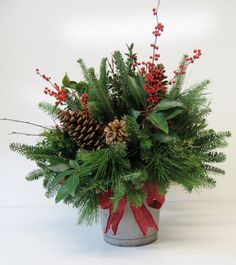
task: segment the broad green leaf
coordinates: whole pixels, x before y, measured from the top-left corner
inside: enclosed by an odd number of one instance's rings
[[[151,130],[146,126],[139,132],[138,138],[139,137],[141,139],[145,138],[149,138],[152,134]]]
[[[78,83],[75,81],[70,81],[69,88],[76,90],[77,88]]]
[[[178,135],[176,133],[172,133],[168,134],[169,135],[162,133],[164,132],[159,132],[154,135],[153,136],[154,139],[162,143],[172,143],[178,141],[179,139]]]
[[[169,109],[178,107],[183,108],[185,108],[182,102],[174,100],[172,100],[164,99],[160,101],[156,106],[154,110],[155,111],[160,111]]]
[[[56,196],[55,201],[57,203],[64,199],[67,195],[69,195],[68,191],[64,185],[62,185],[59,189]]]
[[[161,130],[167,134],[168,134],[169,130],[168,128],[168,124],[166,119],[164,115],[161,113],[155,113],[151,112],[147,117],[148,120],[157,128]]]
[[[52,186],[56,186],[60,180],[61,180],[65,177],[71,175],[74,171],[74,169],[70,169],[72,170],[67,170],[62,172],[55,177],[52,181],[51,184]]]
[[[73,160],[69,160],[69,164],[72,168],[77,169],[80,167],[80,166],[77,161]]]
[[[80,180],[80,175],[79,173],[75,173],[72,175],[66,180],[65,185],[69,193],[73,196],[74,196],[75,192]]]
[[[70,80],[67,74],[68,73],[66,73],[62,81],[62,84],[66,87],[70,87]]]
[[[182,110],[184,109],[176,109],[176,110],[166,113],[164,113],[165,116],[167,120],[171,119],[175,117],[184,111]]]
[[[49,169],[55,172],[62,172],[66,170],[70,169],[70,165],[66,163],[59,163],[52,165],[48,166]]]
[[[143,88],[145,84],[145,83],[144,79],[142,75],[138,74],[137,77],[138,82],[142,87]],[[146,96],[146,98],[148,94],[145,92]]]
[[[144,104],[145,96],[145,92],[142,86],[138,83],[136,79],[130,76],[128,76],[128,83],[130,92],[135,101],[138,107],[139,106]]]
[[[83,93],[88,92],[89,88],[89,86],[86,82],[82,81],[78,82],[80,83],[77,83],[76,89],[79,93]]]

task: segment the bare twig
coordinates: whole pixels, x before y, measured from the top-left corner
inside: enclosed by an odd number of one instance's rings
[[[32,136],[38,136],[36,137],[40,136],[38,137],[44,137],[44,135],[40,134],[31,134],[27,133],[19,132],[12,131],[12,132],[7,135],[11,135],[14,134],[15,136],[15,134],[19,135]]]
[[[45,129],[50,129],[50,128],[45,126],[33,123],[26,121],[11,119],[5,118],[1,118],[3,119],[0,119],[0,121],[10,121],[15,122],[22,123],[38,127]]]

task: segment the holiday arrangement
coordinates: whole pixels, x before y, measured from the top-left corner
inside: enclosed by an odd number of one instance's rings
[[[196,83],[187,89],[183,89],[187,68],[201,57],[201,50],[195,48],[192,55],[184,55],[179,65],[171,78],[166,77],[165,67],[160,61],[158,41],[165,27],[158,20],[158,8],[154,8],[152,12],[157,21],[153,30],[154,40],[150,45],[151,55],[148,61],[141,62],[134,50],[134,44],[127,45],[127,52],[124,56],[118,50],[112,54],[111,59],[103,58],[100,65],[100,70],[96,74],[94,68],[86,66],[82,59],[78,60],[85,79],[81,81],[72,81],[66,73],[60,86],[37,68],[35,73],[44,79],[48,85],[43,92],[55,99],[55,104],[43,102],[38,104],[40,108],[51,116],[56,125],[51,127],[41,126],[40,140],[34,145],[11,143],[10,149],[37,163],[37,169],[29,173],[26,178],[30,181],[42,178],[47,197],[54,197],[57,203],[62,201],[79,209],[79,223],[85,222],[89,224],[97,219],[99,208],[108,211],[105,232],[111,231],[115,236],[119,231],[119,225],[122,220],[126,206],[130,208],[134,219],[141,233],[145,237],[149,228],[157,232],[158,226],[149,209],[160,209],[164,201],[164,197],[172,183],[180,185],[189,192],[195,189],[204,188],[213,188],[216,182],[212,174],[224,174],[224,170],[216,167],[215,163],[223,162],[226,158],[224,154],[216,149],[226,146],[226,138],[230,136],[230,131],[218,132],[209,128],[206,119],[211,110],[205,92],[210,80]]]

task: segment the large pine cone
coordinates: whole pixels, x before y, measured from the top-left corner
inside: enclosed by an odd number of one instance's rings
[[[68,132],[68,133],[71,137],[73,139],[77,142],[79,148],[83,149],[92,150],[100,148],[101,145],[104,140],[104,136],[103,127],[100,123],[92,119],[91,118],[90,116],[86,115],[81,112],[72,112],[68,110],[65,111],[61,110],[58,112],[58,116],[60,121],[63,126],[64,130]]]
[[[115,119],[114,121],[110,122],[104,130],[105,134],[105,140],[107,144],[111,144],[124,143],[126,142],[128,137],[126,131],[125,126],[125,122],[126,121],[122,120]]]

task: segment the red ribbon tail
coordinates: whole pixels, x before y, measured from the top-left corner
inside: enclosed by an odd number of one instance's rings
[[[158,231],[158,227],[153,218],[151,214],[144,204],[142,204],[141,207],[137,207],[131,206],[131,209],[133,213],[135,219],[139,227],[142,232],[143,236],[146,236],[147,232],[149,227],[155,229],[153,230]]]
[[[116,235],[119,224],[122,218],[124,213],[125,207],[127,201],[125,197],[121,197],[123,198],[121,199],[117,209],[116,211],[112,212],[112,208],[109,208],[109,214],[105,231],[105,234],[109,231],[112,226],[112,228],[113,234]]]

